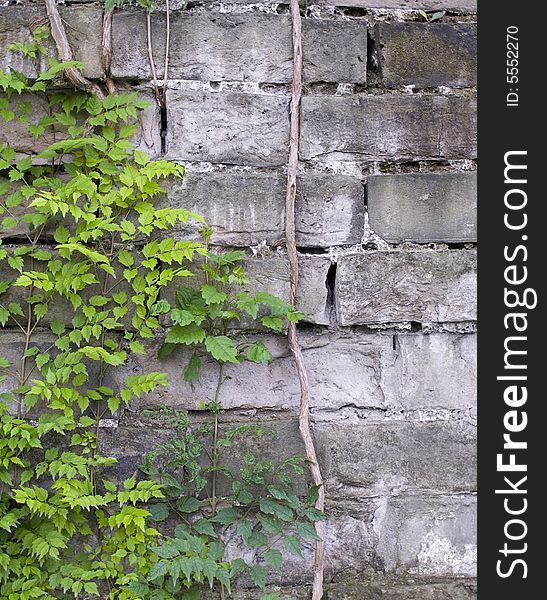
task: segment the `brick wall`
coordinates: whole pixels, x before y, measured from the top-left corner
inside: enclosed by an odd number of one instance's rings
[[[328,508],[327,575],[330,600],[377,598],[385,600],[467,600],[474,597],[475,551],[475,343],[476,142],[475,138],[476,4],[474,0],[320,0],[304,10],[304,78],[297,229],[301,271],[299,306],[309,317],[300,327],[304,356],[310,373],[314,430],[327,487]],[[172,42],[164,155],[187,166],[186,181],[172,185],[162,202],[199,211],[215,229],[214,245],[248,250],[247,267],[254,286],[288,297],[288,262],[283,251],[285,167],[288,151],[291,43],[287,5],[241,0],[230,3],[196,2],[172,13]],[[276,456],[303,452],[297,429],[298,390],[294,367],[284,337],[267,336],[275,359],[270,367],[245,366],[234,369],[224,391],[225,419],[231,421],[266,420],[279,434],[263,450]],[[159,339],[126,367],[169,371],[171,388],[146,398],[126,412],[102,436],[110,452],[119,457],[121,476],[131,472],[162,433],[142,411],[164,403],[194,411],[215,384],[208,366],[199,386],[180,381],[183,351],[160,363],[155,357]],[[113,22],[113,73],[118,83],[151,97],[150,71],[145,51],[145,16],[140,10],[117,10]],[[100,5],[76,1],[62,10],[77,58],[85,61],[87,77],[100,78]],[[0,7],[0,48],[29,36],[28,24],[44,13],[39,4]],[[156,156],[163,150],[158,110],[150,107],[143,119],[137,143]],[[291,560],[280,583],[291,588],[293,596],[304,599],[311,563]],[[24,154],[36,146],[16,125],[0,131],[0,142],[8,139]],[[162,55],[164,13],[152,15],[156,55]],[[425,23],[418,10],[447,10],[441,22]],[[4,356],[18,343],[15,333],[3,332],[0,342]],[[0,63],[5,68],[12,59],[0,49]],[[32,74],[32,67],[15,61],[14,66]],[[242,590],[241,598],[255,598]]]

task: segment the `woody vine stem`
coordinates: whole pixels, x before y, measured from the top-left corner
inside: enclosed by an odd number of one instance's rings
[[[293,48],[293,75],[291,95],[289,156],[285,212],[286,216],[285,227],[286,246],[290,265],[290,303],[294,305],[298,280],[298,262],[296,246],[295,209],[298,163],[298,153],[300,137],[300,110],[302,91],[303,70],[302,23],[298,0],[290,0]],[[312,435],[310,421],[310,386],[295,323],[288,322],[288,341],[293,354],[300,384],[300,403],[299,426],[311,472],[314,485],[318,487],[317,510],[324,511],[325,493],[322,476]],[[320,600],[323,596],[323,586],[325,555],[325,521],[319,521],[314,524],[319,538],[316,543],[312,600]]]

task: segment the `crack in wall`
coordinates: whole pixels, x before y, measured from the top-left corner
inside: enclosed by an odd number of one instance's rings
[[[165,156],[166,152],[166,141],[168,125],[168,115],[166,99],[164,96],[162,104],[160,108],[160,152],[161,156]]]
[[[326,309],[325,311],[330,323],[337,323],[336,305],[335,294],[336,280],[337,264],[336,262],[332,262],[327,272],[325,283],[327,290],[326,305]]]

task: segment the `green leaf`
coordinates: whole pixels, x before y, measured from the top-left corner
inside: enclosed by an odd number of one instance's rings
[[[176,546],[168,541],[161,546],[154,547],[153,552],[159,556],[164,559],[171,559],[179,555],[180,553]]]
[[[267,572],[265,568],[259,565],[254,565],[249,569],[250,576],[254,584],[261,589],[265,589],[267,581]]]
[[[167,519],[169,515],[169,508],[167,504],[163,503],[151,504],[153,505],[148,506],[148,510],[151,514],[150,519],[154,521],[163,521]]]
[[[152,581],[159,578],[163,576],[167,573],[168,567],[168,563],[164,561],[159,561],[152,566],[148,574],[148,581]]]
[[[210,537],[217,537],[217,536],[212,523],[211,520],[204,519],[200,519],[193,524],[194,528],[199,534],[206,535]]]
[[[325,518],[325,513],[313,507],[309,507],[311,508],[307,508],[303,511],[305,515],[309,520],[314,522],[317,521],[324,520]]]
[[[54,233],[54,239],[57,243],[62,244],[66,243],[70,237],[70,233],[68,229],[62,225],[59,225]]]
[[[181,326],[177,325],[172,327],[168,332],[165,339],[165,342],[171,344],[181,344],[190,345],[203,342],[206,336],[205,330],[193,323],[185,326]]]
[[[230,525],[234,523],[238,520],[238,513],[234,508],[228,507],[220,510],[215,516],[210,519],[212,521],[217,522],[223,525]]]
[[[96,583],[94,582],[85,582],[84,584],[84,588],[83,588],[86,593],[99,596],[99,591]]]
[[[201,502],[196,498],[192,496],[184,496],[178,500],[176,506],[178,511],[185,513],[193,513],[199,510],[201,506]]]
[[[292,510],[288,507],[284,505],[274,501],[268,498],[264,498],[259,501],[260,510],[266,514],[270,514],[274,515],[280,519],[287,522],[291,522],[294,518],[294,514]]]
[[[62,321],[58,319],[54,319],[51,324],[50,327],[51,330],[54,334],[59,335],[63,334],[65,331],[65,326]]]
[[[256,299],[252,297],[246,292],[243,292],[236,295],[236,304],[239,309],[245,312],[250,315],[253,319],[257,318],[259,308],[259,304]]]
[[[248,350],[246,355],[248,360],[260,364],[268,365],[272,363],[273,358],[270,352],[263,342],[259,341],[252,345]]]
[[[124,249],[121,249],[118,254],[118,261],[123,265],[127,267],[129,267],[133,266],[134,262],[134,258],[132,254],[128,251]]]
[[[178,325],[184,326],[189,324],[195,322],[196,318],[194,314],[188,310],[176,308],[171,311],[171,317],[174,323]]]
[[[9,312],[13,315],[22,316],[24,316],[24,314],[20,304],[18,303],[13,302],[8,304],[8,308]]]
[[[134,340],[135,341],[130,342],[129,346],[131,351],[137,354],[143,354],[145,353],[145,349],[142,343],[138,341]]]
[[[23,257],[19,256],[12,256],[8,257],[7,261],[10,267],[20,272],[22,272],[24,265],[24,261]]]
[[[296,526],[296,530],[298,535],[303,538],[308,539],[320,540],[320,538],[317,534],[316,530],[313,524],[308,522],[299,522]]]
[[[277,332],[283,332],[283,320],[280,318],[267,315],[267,316],[262,317],[261,322],[264,326]]]
[[[195,352],[190,359],[184,371],[183,377],[185,381],[194,381],[199,379],[201,366],[201,359]]]
[[[233,342],[228,336],[207,336],[205,340],[205,345],[208,352],[212,355],[214,359],[221,363],[229,362],[239,364],[238,355],[238,351]]]
[[[311,505],[314,505],[317,501],[319,497],[319,491],[321,486],[315,485],[309,487],[309,489],[306,498],[306,502]]]
[[[0,323],[3,327],[6,324],[10,316],[10,315],[9,311],[3,308],[0,308]]]
[[[120,406],[120,399],[114,396],[109,397],[107,403],[108,406],[108,410],[113,414],[117,412]]]
[[[265,552],[264,556],[265,562],[278,571],[281,569],[283,562],[283,557],[280,551],[276,549],[270,549]]]
[[[301,544],[298,538],[294,536],[287,536],[284,540],[284,545],[287,550],[292,554],[301,558],[303,558],[302,549]]]
[[[158,351],[158,356],[160,359],[164,359],[169,357],[172,353],[176,347],[176,344],[168,343],[164,342],[161,346]]]
[[[177,306],[182,309],[186,309],[190,310],[192,305],[199,307],[205,306],[205,303],[201,295],[192,288],[188,287],[182,287],[177,289],[176,294]]]
[[[204,300],[207,305],[215,304],[219,304],[223,302],[227,299],[227,295],[219,290],[213,286],[209,284],[205,284],[201,286],[201,294]]]
[[[141,151],[135,149],[134,154],[134,159],[137,164],[143,166],[149,163],[151,161],[150,160],[149,156],[145,153]]]

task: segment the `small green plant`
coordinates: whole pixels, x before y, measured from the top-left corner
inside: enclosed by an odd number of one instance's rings
[[[225,456],[236,443],[240,445],[249,437],[259,438],[272,433],[262,427],[248,424],[227,428],[222,434],[220,419],[222,412],[221,389],[226,380],[225,365],[247,361],[268,365],[273,359],[263,340],[250,342],[239,334],[238,326],[245,317],[247,329],[254,324],[277,332],[282,331],[287,320],[298,321],[303,315],[285,302],[269,294],[241,291],[247,282],[245,272],[240,263],[245,253],[239,251],[217,254],[209,251],[210,229],[202,226],[201,231],[206,252],[201,262],[201,282],[192,287],[181,287],[177,290],[175,307],[163,302],[162,309],[172,321],[158,355],[164,359],[180,346],[188,346],[194,349],[182,375],[186,381],[199,380],[204,357],[216,363],[218,378],[214,397],[200,406],[212,416],[212,424],[204,424],[193,431],[186,415],[166,412],[175,420],[178,435],[149,455],[142,469],[147,476],[158,479],[164,486],[165,499],[150,508],[156,520],[167,521],[182,514],[185,520],[171,531],[172,537],[156,550],[161,557],[158,568],[141,581],[142,586],[169,585],[189,586],[207,581],[220,589],[222,595],[230,593],[233,578],[245,571],[257,587],[265,589],[269,569],[280,570],[284,561],[279,544],[289,553],[302,557],[301,538],[317,539],[314,523],[325,516],[314,508],[318,490],[312,486],[303,500],[294,492],[294,477],[303,480],[305,462],[299,456],[280,461],[261,460],[254,452],[247,452],[239,466],[228,466]],[[224,563],[226,542],[235,538],[245,547],[253,550],[253,560],[249,562],[241,556]],[[187,554],[188,544],[198,553],[192,561]]]
[[[314,508],[318,490],[311,487],[303,500],[294,491],[294,478],[302,480],[304,475],[303,460],[297,456],[280,461],[260,460],[254,452],[246,452],[241,465],[229,467],[223,458],[235,444],[240,444],[252,436],[258,438],[272,434],[258,425],[244,425],[228,428],[219,436],[216,419],[214,424],[205,423],[193,429],[186,414],[166,411],[164,423],[172,426],[176,424],[177,435],[149,454],[141,468],[145,475],[162,483],[165,498],[149,506],[153,521],[166,523],[162,545],[152,550],[160,557],[154,568],[130,588],[142,594],[150,594],[151,590],[165,589],[172,595],[188,588],[197,593],[201,583],[218,588],[222,597],[231,592],[234,577],[246,572],[257,588],[264,589],[268,579],[268,570],[281,571],[283,560],[280,544],[288,552],[302,558],[301,539],[317,539],[314,523],[325,516]],[[228,562],[225,557],[227,547],[230,543],[240,550],[230,553],[236,556]],[[205,409],[217,416],[221,410],[218,406],[208,405]],[[252,551],[252,559],[245,560],[244,548]],[[219,494],[219,477],[223,484],[223,493]]]
[[[419,10],[418,13],[426,22],[431,23],[438,21],[439,21],[446,15],[446,11],[437,11],[432,13],[428,13],[422,10]]]

